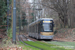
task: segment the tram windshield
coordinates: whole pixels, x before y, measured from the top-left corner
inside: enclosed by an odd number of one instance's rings
[[[46,31],[53,31],[53,29],[52,24],[48,23],[43,23],[43,30]]]

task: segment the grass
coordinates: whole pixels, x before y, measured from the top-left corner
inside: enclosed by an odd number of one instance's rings
[[[68,48],[74,49],[75,47],[75,42],[57,42],[51,41],[53,42],[48,42],[48,43],[56,45],[61,46]]]
[[[42,44],[43,45],[50,46],[54,46],[56,45],[45,43],[46,42],[35,41],[38,43]]]
[[[8,29],[7,34],[8,32],[8,38],[11,39],[12,37],[12,29],[10,29],[12,28]]]
[[[66,49],[62,47],[59,47],[55,45],[55,46],[51,44],[42,43],[40,42],[36,43],[31,41],[24,41],[24,42],[33,46],[35,46],[44,50],[72,50],[70,49]],[[42,44],[37,44],[40,43]],[[47,45],[48,45],[48,46],[47,47]]]
[[[16,44],[14,44],[10,41],[12,40],[7,39],[9,40],[4,39],[2,42],[2,44],[0,44],[1,45],[3,46],[0,46],[2,48],[6,48],[11,47],[9,48],[18,47],[16,48],[22,47],[23,50],[40,50],[40,49],[32,47],[32,46],[25,45],[21,42],[17,41]],[[5,42],[6,42],[6,43],[5,44]]]
[[[22,47],[23,50],[39,50],[41,49],[37,49],[40,48],[44,50],[73,50],[71,49],[66,49],[62,47],[61,47],[51,44],[38,41],[33,42],[31,41],[23,41],[26,43],[32,45],[32,46],[25,45],[21,42],[17,41],[16,43],[18,44],[14,45],[11,41],[11,40],[4,40],[4,43],[6,41],[6,44],[3,44],[3,47],[8,47],[6,46],[14,47],[14,46],[17,47]],[[39,47],[37,48],[33,47],[34,46]],[[40,43],[40,44],[39,45],[39,43]],[[1,45],[1,44],[0,43],[0,45]],[[11,45],[12,46],[10,46],[10,45]]]
[[[23,50],[41,50],[36,48],[35,48],[31,46],[25,45],[21,42],[20,41],[20,46],[23,46]]]

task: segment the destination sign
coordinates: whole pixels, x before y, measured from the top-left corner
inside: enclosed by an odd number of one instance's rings
[[[52,21],[43,21],[43,23],[52,23]]]

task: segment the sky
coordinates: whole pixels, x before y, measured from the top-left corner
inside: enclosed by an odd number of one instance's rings
[[[32,3],[32,0],[29,0],[30,3]]]

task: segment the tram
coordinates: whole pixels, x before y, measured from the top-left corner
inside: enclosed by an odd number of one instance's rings
[[[53,39],[54,35],[53,29],[54,25],[53,19],[51,18],[43,18],[36,20],[36,21],[29,24],[29,29],[28,36],[38,39]]]

